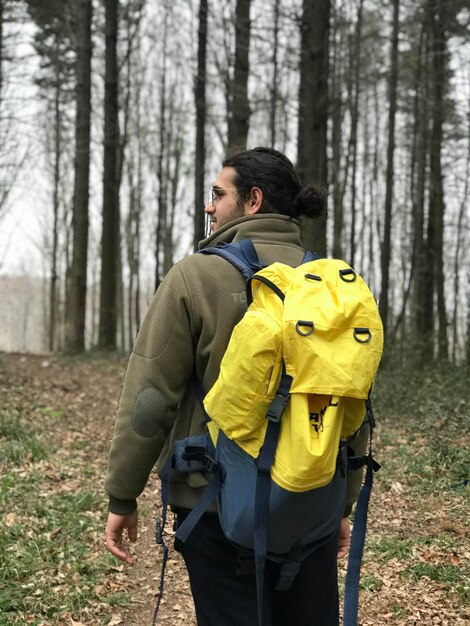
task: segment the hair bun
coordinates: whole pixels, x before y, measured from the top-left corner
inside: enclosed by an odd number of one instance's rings
[[[298,217],[299,216],[304,215],[313,218],[318,218],[325,212],[327,203],[327,193],[325,189],[313,187],[312,185],[303,185],[300,189],[294,201],[294,209]]]

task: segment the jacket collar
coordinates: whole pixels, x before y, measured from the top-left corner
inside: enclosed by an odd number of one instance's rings
[[[251,239],[257,242],[274,243],[278,243],[279,241],[291,243],[295,245],[302,246],[301,239],[300,224],[299,220],[280,214],[257,214],[239,218],[225,225],[206,238],[200,241],[198,245],[198,249],[215,246],[219,243],[229,243],[239,241],[242,239]]]

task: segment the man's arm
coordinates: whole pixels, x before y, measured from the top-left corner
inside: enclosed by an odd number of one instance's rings
[[[130,540],[135,542],[137,535],[136,499],[143,490],[175,421],[178,405],[194,370],[194,358],[188,306],[189,299],[184,282],[177,267],[175,266],[157,292],[141,327],[129,363],[119,406],[109,458],[105,486],[110,498],[109,515],[106,530],[106,545],[116,557],[129,564],[133,559],[123,545],[123,534],[126,529]]]

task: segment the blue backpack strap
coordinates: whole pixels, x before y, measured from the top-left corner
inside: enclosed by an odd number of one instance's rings
[[[213,254],[224,258],[237,268],[242,274],[246,280],[250,279],[253,274],[266,266],[260,260],[257,254],[254,246],[251,240],[242,240],[235,243],[220,243],[216,246],[201,249],[197,253],[208,254]]]
[[[309,251],[306,251],[302,261],[301,264],[302,264],[323,258],[325,258],[323,256],[317,253]]]
[[[290,388],[293,380],[291,376],[286,374],[284,367],[283,372],[277,392],[271,403],[267,413],[268,424],[264,441],[260,451],[257,463],[257,476],[255,498],[254,527],[254,544],[257,596],[258,616],[260,626],[263,624],[263,596],[265,563],[267,555],[267,529],[268,525],[271,482],[270,470],[273,464],[280,431],[280,424],[282,415],[289,399]]]
[[[367,517],[370,497],[373,484],[373,474],[380,469],[380,465],[372,457],[372,434],[375,423],[369,395],[366,404],[367,415],[370,427],[370,433],[369,454],[365,457],[366,471],[366,477],[358,498],[357,502],[351,539],[345,585],[344,602],[344,626],[357,626],[359,595],[360,572],[367,528]]]
[[[164,533],[167,517],[171,472],[173,465],[173,454],[166,463],[163,469],[161,482],[162,517],[157,519],[156,523],[155,540],[157,544],[162,546],[163,552],[162,562],[160,576],[159,590],[156,595],[156,603],[154,611],[152,626],[156,626],[158,613],[163,595],[164,589],[164,579],[169,553],[169,549],[164,539]]]
[[[215,464],[214,468],[215,470],[207,486],[203,492],[196,505],[187,516],[176,532],[176,536],[180,541],[185,542],[202,516],[206,511],[208,507],[216,498],[221,488],[224,477],[224,472],[219,464]]]

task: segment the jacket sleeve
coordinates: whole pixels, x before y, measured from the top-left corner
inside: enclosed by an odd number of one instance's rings
[[[344,517],[348,516],[352,513],[352,508],[358,497],[361,488],[364,472],[364,468],[353,470],[348,471],[347,487],[346,506]],[[369,424],[366,418],[359,429],[356,435],[352,440],[348,442],[348,446],[353,450],[354,456],[362,456],[366,455],[368,446],[370,430]]]
[[[122,392],[109,456],[105,487],[110,497],[110,510],[116,513],[124,514],[136,509],[136,499],[142,492],[176,419],[178,404],[192,375],[194,366],[194,353],[191,322],[191,298],[179,267],[175,265],[158,289],[141,326],[129,362]]]

